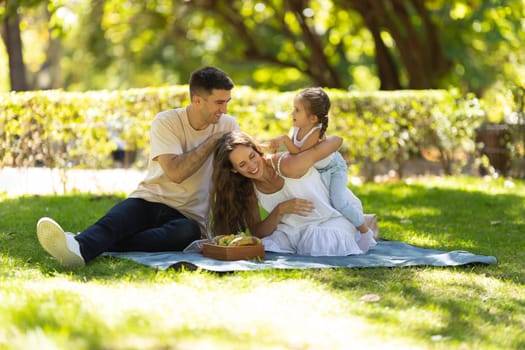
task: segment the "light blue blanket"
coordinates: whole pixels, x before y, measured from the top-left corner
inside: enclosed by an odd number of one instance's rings
[[[270,269],[304,269],[370,267],[434,266],[453,266],[471,264],[495,264],[498,260],[493,256],[478,255],[462,250],[458,250],[449,252],[423,248],[396,241],[379,241],[377,245],[371,248],[366,254],[338,257],[316,257],[266,252],[265,259],[260,261],[249,261],[245,260],[235,261],[221,261],[205,257],[199,253],[167,252],[154,253],[136,252],[117,253],[113,252],[103,254],[107,256],[129,259],[142,264],[163,270],[170,268],[179,268],[183,266],[188,270],[200,269],[218,272],[225,272]]]

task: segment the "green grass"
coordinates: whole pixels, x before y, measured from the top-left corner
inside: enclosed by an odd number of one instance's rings
[[[525,182],[514,181],[511,186],[502,179],[490,180],[467,177],[435,178],[392,184],[367,184],[353,189],[363,201],[367,212],[377,212],[382,236],[387,239],[403,241],[425,247],[446,250],[464,249],[474,253],[497,256],[498,264],[486,266],[380,268],[265,271],[220,274],[201,271],[160,271],[128,261],[105,257],[99,258],[84,268],[72,271],[63,268],[42,250],[36,239],[35,224],[40,216],[54,217],[68,230],[80,232],[124,196],[99,196],[91,195],[0,197],[0,349],[337,349],[360,348],[379,349],[525,349]],[[368,302],[361,299],[368,294],[378,294],[380,301]]]

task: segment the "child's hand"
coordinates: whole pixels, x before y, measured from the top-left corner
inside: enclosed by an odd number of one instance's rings
[[[284,143],[284,137],[286,137],[286,135],[282,135],[272,139],[266,143],[266,147],[273,153],[276,153],[279,149]]]
[[[270,146],[269,146],[273,153],[276,153],[279,148],[280,148],[281,144],[280,138],[279,137],[272,139],[270,142]]]
[[[279,147],[274,145],[273,140],[269,140],[271,141],[264,142],[259,144],[259,145],[262,149],[265,152],[272,153],[276,153]]]
[[[282,147],[286,148],[289,151],[287,144],[287,142],[291,143],[292,142],[289,137],[288,135],[284,134],[277,137],[272,141],[274,141],[274,145],[276,149],[280,149],[278,148]]]
[[[266,141],[268,142],[263,142],[259,143],[259,145],[262,149],[263,152],[267,152],[274,153],[271,148],[270,145],[270,141]]]

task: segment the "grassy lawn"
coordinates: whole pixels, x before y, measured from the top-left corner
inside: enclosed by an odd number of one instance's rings
[[[109,196],[91,195],[0,197],[0,349],[346,349],[350,348],[387,349],[525,349],[525,183],[521,181],[505,183],[503,179],[491,180],[468,177],[446,178],[428,178],[391,184],[367,184],[352,189],[363,201],[366,211],[378,213],[381,234],[384,238],[442,250],[466,250],[479,254],[497,256],[498,264],[486,266],[381,268],[266,271],[219,274],[200,271],[159,271],[128,261],[105,257],[97,259],[84,268],[71,271],[61,267],[41,249],[36,238],[35,225],[40,216],[52,216],[68,230],[80,232],[124,196],[120,194]],[[366,295],[379,295],[379,300],[367,302]]]

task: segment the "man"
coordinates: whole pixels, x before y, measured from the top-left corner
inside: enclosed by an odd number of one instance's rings
[[[205,234],[205,229],[209,213],[209,197],[212,169],[212,156],[215,143],[225,133],[240,128],[234,118],[226,114],[234,84],[228,75],[221,70],[213,67],[206,67],[192,73],[189,83],[191,103],[185,107],[160,112],[153,120],[150,133],[150,156],[147,176],[126,199],[116,205],[93,225],[77,235],[65,231],[53,219],[45,217],[40,219],[37,224],[37,233],[38,239],[43,248],[65,266],[72,267],[84,266],[88,262],[106,251],[179,251]]]

